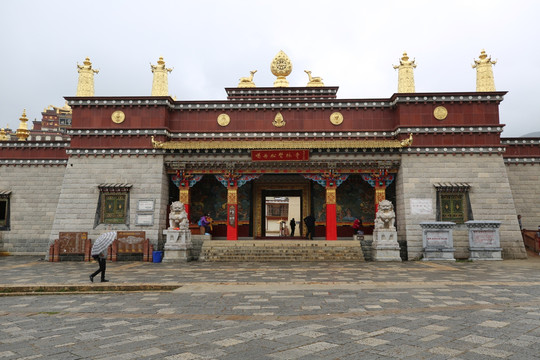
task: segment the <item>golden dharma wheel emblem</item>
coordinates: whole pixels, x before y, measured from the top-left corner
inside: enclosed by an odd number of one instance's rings
[[[122,123],[125,119],[125,115],[123,111],[117,110],[119,111],[114,111],[111,116],[112,121],[118,124]]]
[[[229,115],[223,113],[218,116],[217,121],[220,126],[226,126],[230,123],[230,119]]]
[[[343,115],[339,112],[335,112],[331,114],[330,119],[331,123],[334,125],[340,125],[343,121]]]
[[[439,106],[435,108],[433,112],[434,117],[438,120],[445,120],[448,114],[448,110],[443,106]]]

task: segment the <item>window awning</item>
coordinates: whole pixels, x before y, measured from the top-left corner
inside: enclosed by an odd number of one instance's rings
[[[465,192],[469,191],[471,186],[467,183],[463,183],[459,182],[460,183],[447,182],[449,183],[435,183],[433,184],[435,188],[436,188],[438,192]]]
[[[11,190],[1,190],[0,188],[0,198],[8,198],[11,194]]]
[[[132,186],[132,184],[124,183],[105,183],[98,185],[98,189],[99,188],[101,192],[128,192],[129,190]]]

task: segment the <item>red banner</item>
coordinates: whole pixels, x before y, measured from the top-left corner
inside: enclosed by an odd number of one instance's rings
[[[309,150],[252,150],[251,155],[252,161],[305,161],[309,160]]]

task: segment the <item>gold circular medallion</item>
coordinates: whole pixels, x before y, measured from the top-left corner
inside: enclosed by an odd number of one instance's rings
[[[433,113],[434,117],[438,120],[445,120],[448,114],[448,110],[443,106],[439,106],[435,108]]]
[[[230,122],[230,117],[226,114],[223,113],[218,116],[217,121],[220,126],[227,126]]]
[[[343,115],[339,112],[335,112],[331,114],[330,119],[331,123],[334,125],[340,125],[343,121]]]
[[[117,110],[119,111],[114,111],[111,116],[112,121],[118,124],[122,123],[125,119],[125,114],[121,111]]]

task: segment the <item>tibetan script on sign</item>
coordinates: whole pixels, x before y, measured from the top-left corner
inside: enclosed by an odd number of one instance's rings
[[[252,150],[251,153],[252,161],[305,161],[309,160],[309,150]]]

